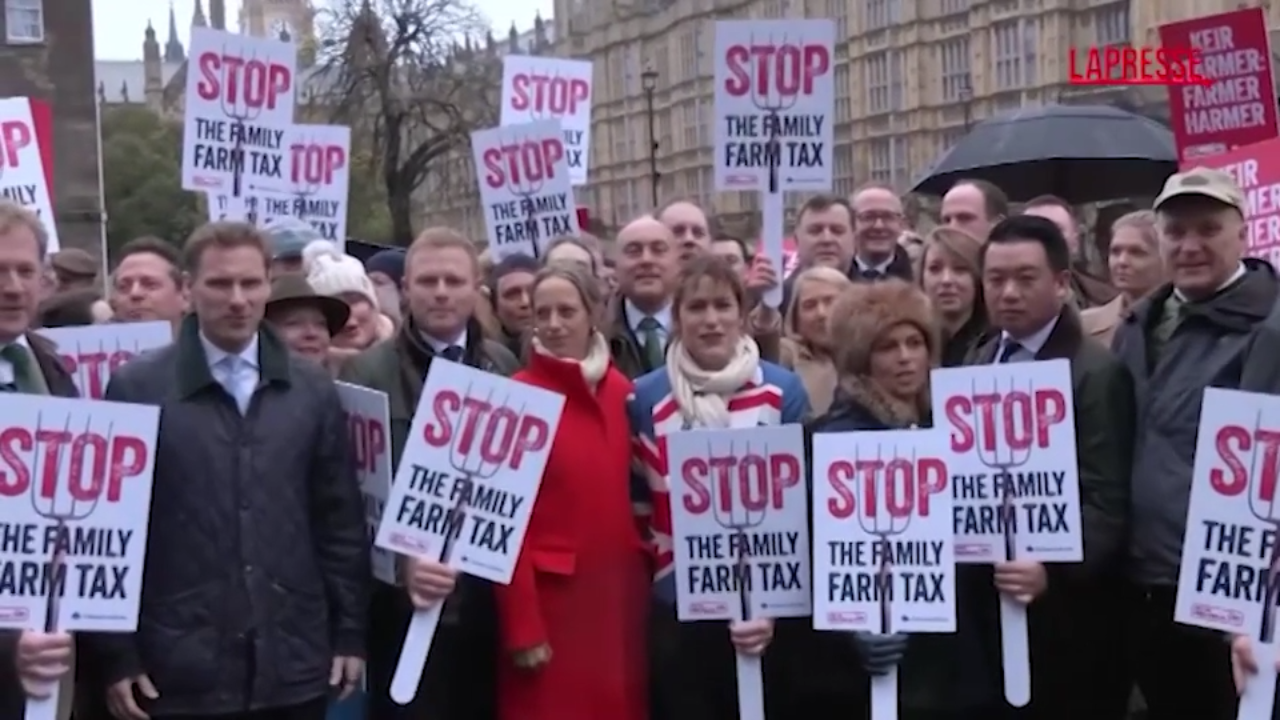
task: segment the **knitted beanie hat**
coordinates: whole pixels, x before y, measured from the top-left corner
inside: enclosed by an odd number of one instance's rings
[[[377,309],[379,305],[373,284],[360,261],[343,253],[335,244],[326,240],[314,240],[305,247],[302,254],[305,272],[309,283],[318,295],[334,297],[348,293],[358,295],[368,300]]]
[[[310,243],[323,238],[310,223],[291,216],[279,216],[268,221],[263,225],[262,230],[268,241],[273,259],[282,260],[297,258],[301,256],[304,248]]]

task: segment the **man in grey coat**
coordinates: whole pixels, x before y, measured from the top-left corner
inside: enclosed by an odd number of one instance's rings
[[[1260,260],[1241,257],[1248,243],[1247,199],[1232,177],[1221,171],[1196,168],[1171,176],[1155,204],[1161,250],[1172,280],[1135,305],[1118,329],[1112,347],[1134,378],[1137,411],[1131,497],[1131,531],[1128,551],[1130,588],[1126,614],[1134,676],[1148,705],[1148,720],[1232,720],[1237,713],[1227,644],[1219,634],[1175,623],[1173,611],[1192,479],[1203,390],[1210,387],[1277,393],[1274,318],[1280,291],[1274,268]]]
[[[369,562],[362,501],[349,454],[345,419],[333,383],[320,366],[290,356],[283,343],[261,324],[269,291],[270,254],[260,231],[240,223],[212,223],[196,230],[184,248],[194,314],[183,322],[172,345],[136,359],[115,373],[105,394],[108,400],[160,406],[161,416],[139,627],[135,635],[96,635],[94,645],[106,676],[110,709],[119,720],[174,717],[237,720],[323,720],[329,699],[352,692],[362,676]]]

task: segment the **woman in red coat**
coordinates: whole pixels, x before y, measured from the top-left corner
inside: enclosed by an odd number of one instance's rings
[[[566,264],[549,266],[539,273],[531,290],[535,328],[528,366],[515,379],[562,394],[566,400],[512,584],[496,589],[503,654],[499,669],[499,720],[648,720],[646,635],[650,590],[649,556],[632,514],[630,491],[630,442],[626,403],[632,384],[612,365],[606,341],[596,328],[602,301],[598,282],[582,267]]]

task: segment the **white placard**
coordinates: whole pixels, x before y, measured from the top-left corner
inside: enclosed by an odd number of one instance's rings
[[[335,384],[347,419],[351,456],[364,501],[366,526],[369,532],[372,571],[375,578],[389,585],[397,584],[395,555],[387,550],[376,546],[373,542],[389,496],[392,474],[392,463],[389,431],[390,427],[388,397],[385,393],[346,383],[339,382]]]
[[[471,140],[482,209],[485,215],[490,251],[497,261],[513,253],[541,257],[549,243],[558,237],[576,235],[579,231],[575,200],[558,119],[487,129],[472,133]]]
[[[0,195],[34,212],[41,220],[49,237],[48,252],[57,252],[60,248],[50,189],[50,179],[40,147],[42,141],[30,100],[26,97],[0,98],[0,142],[3,154],[0,158]],[[50,137],[44,142],[53,142]]]
[[[572,185],[586,185],[591,134],[593,67],[592,62],[559,58],[507,55],[503,59],[503,77],[500,126],[510,126],[548,120],[558,120],[565,150],[565,157]]]
[[[112,372],[142,353],[169,345],[173,338],[173,328],[169,323],[161,321],[133,322],[41,329],[36,332],[55,344],[59,357],[71,376],[82,398],[102,399]]]
[[[1084,560],[1073,393],[1070,364],[1066,359],[934,369],[931,381],[934,424],[947,432],[946,463],[950,471],[955,505],[956,562],[962,563],[990,563],[1006,561],[1077,562]]]

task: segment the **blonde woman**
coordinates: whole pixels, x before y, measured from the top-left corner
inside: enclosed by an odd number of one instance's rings
[[[532,282],[533,332],[527,366],[513,379],[553,391],[566,399],[512,583],[494,588],[503,658],[498,667],[498,720],[643,720],[648,717],[646,632],[649,606],[649,556],[632,513],[630,439],[626,404],[633,384],[613,366],[607,342],[597,327],[603,299],[599,284],[586,266],[559,262],[539,271]]]
[[[836,386],[836,371],[832,358],[832,337],[829,326],[832,307],[839,294],[852,283],[844,273],[828,266],[816,266],[799,273],[794,281],[791,302],[784,317],[783,332],[779,364],[795,372],[804,384],[814,414],[825,413],[832,400]]]
[[[1119,293],[1112,301],[1100,306],[1084,310],[1081,314],[1081,321],[1084,332],[1110,348],[1116,330],[1132,305],[1166,280],[1167,272],[1159,250],[1155,214],[1150,211],[1136,211],[1125,215],[1116,220],[1112,227],[1112,237],[1108,252],[1108,268],[1112,283]]]
[[[966,231],[952,227],[938,227],[930,233],[924,247],[919,275],[920,285],[931,301],[943,334],[941,361],[943,366],[950,367],[963,365],[968,357],[987,336],[989,329],[983,297],[979,266],[981,242]]]

